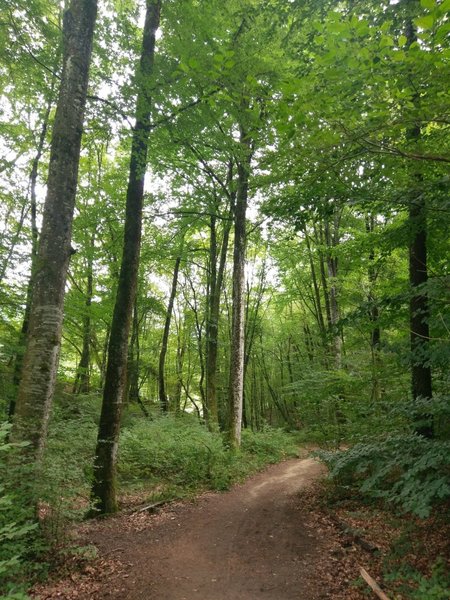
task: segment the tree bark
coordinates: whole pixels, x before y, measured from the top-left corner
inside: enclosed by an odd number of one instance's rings
[[[63,68],[52,136],[47,195],[45,201],[42,228],[33,289],[29,331],[21,380],[17,400],[13,437],[30,441],[31,449],[39,460],[45,444],[48,421],[57,371],[62,325],[64,292],[71,249],[70,242],[78,175],[79,160],[93,36],[97,10],[97,0],[73,0],[64,15],[63,38]]]
[[[91,319],[91,308],[93,293],[93,257],[95,245],[95,233],[91,236],[89,252],[87,263],[87,282],[85,300],[85,313],[83,319],[83,341],[82,352],[78,366],[75,380],[73,394],[87,394],[90,390],[90,373],[91,351],[91,336],[92,332]]]
[[[429,316],[429,305],[426,287],[428,280],[427,255],[427,231],[426,200],[422,188],[423,174],[415,168],[412,177],[414,184],[409,203],[409,223],[410,231],[409,254],[409,281],[411,290],[410,303],[410,338],[411,360],[411,386],[412,396],[414,400],[419,398],[428,399],[432,398],[432,378],[431,367],[428,361],[429,355],[429,342],[430,336],[428,320]],[[431,416],[426,414],[420,414],[417,419],[416,432],[420,435],[429,438],[433,438],[433,425]],[[417,36],[412,17],[408,16],[406,26],[407,48],[417,41]],[[421,137],[420,125],[416,124],[408,129],[406,133],[407,138],[415,145],[419,144]],[[418,109],[420,102],[420,97],[418,92],[412,101]]]
[[[327,262],[329,286],[330,329],[332,341],[332,351],[334,360],[335,368],[342,369],[342,338],[340,333],[337,328],[340,316],[338,297],[338,284],[337,280],[338,274],[338,259],[334,252],[339,243],[339,215],[336,208],[333,207],[331,226],[328,216],[325,221],[325,236],[327,247]]]
[[[18,348],[15,358],[14,364],[13,383],[13,396],[9,404],[8,413],[9,420],[12,420],[15,412],[16,404],[16,397],[21,375],[28,331],[35,269],[38,250],[39,233],[37,225],[37,208],[36,189],[39,164],[42,156],[50,118],[50,114],[54,99],[54,79],[53,79],[46,108],[45,111],[36,154],[33,160],[30,175],[30,204],[31,226],[31,270],[27,288],[26,302],[23,320],[19,339]]]
[[[231,343],[229,396],[230,418],[228,438],[231,447],[236,448],[240,447],[241,437],[244,378],[244,358],[245,350],[244,345],[245,317],[245,264],[246,242],[246,214],[248,199],[248,192],[250,169],[252,153],[250,136],[241,124],[240,129],[240,145],[243,153],[238,162],[238,176],[234,226],[233,284],[232,305],[232,328]]]
[[[380,353],[381,333],[379,321],[379,310],[374,289],[377,278],[377,273],[375,265],[375,251],[373,245],[371,245],[369,253],[368,279],[369,283],[368,301],[369,305],[369,317],[371,325],[371,337],[370,341],[372,365],[372,401],[379,403],[381,397],[381,387],[379,379],[380,361]],[[373,214],[366,216],[366,231],[370,236],[375,230],[375,220]]]
[[[180,414],[181,410],[181,396],[183,388],[183,373],[184,357],[186,349],[186,336],[185,332],[186,326],[186,322],[182,325],[180,321],[178,329],[177,342],[176,369],[177,382],[174,396],[175,414]]]
[[[211,223],[210,258],[210,275],[207,322],[206,327],[206,409],[205,414],[208,427],[212,430],[217,430],[219,425],[217,394],[217,365],[219,333],[220,300],[225,270],[232,219],[230,214],[230,218],[224,224],[218,269],[217,265],[217,256],[218,252],[215,216],[211,217]],[[234,207],[229,208],[231,213]]]
[[[303,231],[307,248],[309,261],[310,265],[311,277],[314,293],[316,308],[316,318],[320,334],[324,347],[326,346],[326,342],[327,336],[325,323],[323,315],[322,303],[321,299],[319,286],[310,239],[306,226],[305,226]],[[319,258],[322,265],[323,265],[322,257]],[[322,278],[325,274],[323,271]],[[325,300],[327,300],[327,296],[325,296]],[[326,290],[324,288],[324,295]]]
[[[92,490],[92,499],[94,511],[101,514],[112,513],[117,510],[116,489],[116,463],[125,380],[128,349],[128,341],[132,311],[136,293],[141,237],[144,185],[150,130],[150,99],[149,95],[150,77],[153,71],[156,31],[159,27],[161,0],[148,0],[144,27],[142,49],[138,73],[139,86],[136,107],[136,117],[133,133],[127,192],[123,252],[108,349],[108,357],[101,413],[94,464],[94,480]]]
[[[181,260],[181,255],[176,258],[169,301],[166,315],[159,359],[159,398],[161,410],[164,414],[169,412],[169,400],[167,394],[165,380],[165,362],[167,351],[169,334],[173,309],[177,288],[179,271]]]

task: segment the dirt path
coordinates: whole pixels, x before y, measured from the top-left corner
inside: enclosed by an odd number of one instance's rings
[[[207,494],[191,503],[181,503],[167,509],[157,517],[147,517],[147,521],[124,530],[122,518],[114,519],[88,532],[89,541],[97,546],[101,556],[115,554],[123,567],[113,571],[104,585],[93,594],[79,597],[102,599],[142,600],[314,600],[324,597],[314,573],[314,561],[320,551],[321,543],[318,533],[308,527],[308,515],[303,513],[296,493],[320,476],[321,468],[313,459],[287,461],[273,466],[226,493]]]

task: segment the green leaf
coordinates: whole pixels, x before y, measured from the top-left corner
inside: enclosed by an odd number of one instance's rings
[[[399,46],[404,46],[407,42],[407,37],[404,35],[400,35],[399,38],[398,42]]]
[[[197,58],[193,57],[189,59],[188,64],[191,69],[198,69],[200,66],[200,64]]]
[[[381,48],[388,47],[392,47],[394,44],[392,37],[391,37],[387,35],[383,35],[381,38],[380,42],[380,46]]]
[[[436,5],[436,0],[420,0],[420,3],[422,7],[430,10],[434,9]]]
[[[431,15],[425,15],[414,20],[414,21],[417,26],[418,27],[422,29],[429,29],[433,27],[434,21],[434,17]]]

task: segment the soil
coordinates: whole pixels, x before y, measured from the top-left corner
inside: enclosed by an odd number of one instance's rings
[[[400,582],[390,581],[387,587],[382,579],[388,559],[394,568],[396,559],[429,577],[436,558],[449,556],[449,530],[437,516],[423,521],[414,518],[400,519],[381,509],[362,506],[357,498],[327,498],[327,491],[321,482],[324,468],[312,458],[290,460],[272,466],[225,493],[205,493],[193,501],[176,502],[164,506],[156,513],[129,511],[112,518],[84,523],[78,530],[77,546],[87,546],[96,550],[96,558],[73,556],[65,561],[54,581],[35,587],[31,595],[38,600],[316,600],[362,600],[377,597],[359,577],[360,567],[364,567],[384,588],[389,598],[407,600],[411,595],[402,591]],[[403,547],[402,555],[392,558],[392,549]],[[411,533],[406,550],[404,542],[405,527]]]
[[[322,533],[317,531],[307,512],[303,512],[298,493],[320,477],[323,469],[314,459],[291,460],[272,466],[225,493],[206,493],[194,501],[169,505],[158,515],[139,514],[134,516],[122,516],[86,525],[81,533],[82,543],[96,546],[102,566],[93,566],[85,573],[73,574],[65,583],[36,590],[36,598],[68,598],[140,600],[314,600],[327,597],[323,584],[317,577],[315,567],[323,549]]]

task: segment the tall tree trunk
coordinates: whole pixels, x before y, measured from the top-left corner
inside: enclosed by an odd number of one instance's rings
[[[250,136],[241,124],[240,129],[240,145],[243,153],[238,162],[238,176],[234,226],[234,246],[232,312],[232,328],[231,343],[229,396],[230,418],[228,437],[231,448],[236,448],[240,447],[243,403],[244,373],[244,358],[245,350],[244,337],[245,325],[244,321],[245,307],[245,264],[246,242],[246,212],[247,208],[249,179],[252,153]]]
[[[138,383],[139,379],[139,356],[140,352],[139,343],[139,323],[137,302],[135,297],[133,312],[132,325],[131,327],[132,331],[129,346],[127,369],[126,394],[126,398],[125,402],[136,402],[139,395],[139,387]]]
[[[326,340],[327,336],[325,322],[323,314],[322,304],[314,259],[309,235],[305,226],[304,230],[305,240],[308,252],[308,256],[310,265],[311,276],[313,287],[317,314],[316,316],[320,334],[324,347],[326,346]],[[323,265],[321,256],[320,260]],[[325,296],[325,300],[327,300],[327,296]]]
[[[140,396],[139,376],[140,370],[140,354],[139,331],[139,323],[137,302],[135,298],[133,311],[132,332],[128,357],[127,372],[126,395],[126,401],[133,402],[139,406],[144,416],[148,418],[150,415]]]
[[[217,393],[217,367],[219,332],[220,300],[224,277],[232,219],[232,213],[234,209],[234,196],[232,193],[230,213],[230,217],[224,224],[218,269],[217,265],[217,241],[215,217],[211,217],[210,264],[210,278],[207,321],[206,326],[206,422],[211,430],[218,430],[219,424]],[[230,185],[233,177],[229,176]]]
[[[13,383],[13,396],[9,404],[8,415],[11,421],[15,412],[17,390],[19,386],[28,331],[35,269],[38,250],[39,233],[37,225],[37,206],[36,189],[39,165],[42,156],[50,118],[50,114],[54,99],[54,79],[53,79],[47,104],[44,115],[36,153],[32,163],[29,186],[30,194],[31,238],[31,270],[27,288],[26,302],[23,320],[19,339],[18,348],[15,358],[14,364]]]
[[[91,236],[89,252],[87,263],[87,282],[85,300],[85,314],[83,318],[83,341],[82,352],[78,366],[73,390],[74,394],[87,394],[90,390],[90,373],[91,351],[91,337],[92,333],[91,318],[91,308],[93,293],[93,258],[95,246],[95,233]]]
[[[98,390],[102,390],[104,386],[106,377],[106,373],[109,343],[111,331],[111,326],[109,322],[105,322],[105,337],[103,341],[101,355],[99,358],[98,366],[100,373],[100,377]]]
[[[47,426],[56,378],[62,327],[64,292],[71,249],[71,233],[77,185],[79,160],[93,36],[97,10],[97,0],[73,0],[64,15],[63,38],[63,69],[52,137],[47,194],[44,206],[43,221],[35,274],[28,337],[21,380],[18,393],[13,434],[14,439],[25,439],[31,443],[30,447],[39,459],[45,445]]]
[[[183,388],[183,371],[184,357],[186,349],[186,339],[185,330],[187,326],[186,323],[182,325],[180,321],[178,329],[177,342],[176,369],[177,382],[174,397],[175,413],[180,415],[181,407],[181,396]]]
[[[380,353],[381,333],[379,321],[379,310],[374,289],[377,278],[377,272],[374,264],[375,260],[375,249],[371,243],[369,254],[368,278],[369,282],[368,302],[369,304],[369,317],[371,325],[371,338],[370,345],[371,349],[372,371],[372,391],[371,395],[373,401],[378,403],[381,398],[381,388],[379,379],[380,361]],[[375,220],[373,214],[366,216],[366,231],[369,235],[373,233],[375,229]]]
[[[332,341],[332,351],[336,370],[342,368],[342,338],[340,333],[337,328],[340,317],[338,298],[338,284],[337,280],[338,274],[338,259],[334,252],[339,242],[339,215],[337,209],[333,206],[332,220],[326,218],[325,225],[325,236],[327,247],[327,263],[329,287],[330,325],[330,330]]]
[[[432,378],[431,367],[428,361],[430,336],[428,320],[429,316],[429,305],[426,287],[428,280],[427,255],[427,231],[426,200],[422,189],[423,177],[422,173],[415,165],[412,179],[414,184],[409,203],[409,223],[410,231],[409,254],[409,281],[411,290],[410,305],[410,338],[411,360],[411,387],[413,399],[423,398],[429,400],[432,396]],[[418,417],[415,429],[418,434],[428,438],[433,438],[433,423],[430,415],[422,414]],[[417,41],[417,36],[412,17],[409,15],[406,25],[407,48]],[[415,145],[419,144],[421,137],[420,125],[416,124],[407,130],[407,138]],[[418,92],[412,101],[418,109],[420,102],[420,97]],[[418,4],[412,3],[413,7]]]
[[[133,131],[126,204],[125,225],[122,260],[109,342],[105,383],[94,464],[94,479],[92,491],[92,498],[94,509],[102,514],[115,512],[117,508],[116,491],[116,463],[128,349],[128,341],[133,305],[135,299],[140,252],[144,185],[150,129],[150,99],[149,95],[150,77],[153,71],[156,32],[159,27],[161,0],[148,0],[144,27],[142,49],[138,74],[139,87],[136,108],[136,119]]]
[[[327,276],[325,265],[325,261],[324,254],[322,248],[326,245],[326,241],[322,225],[321,225],[318,233],[315,227],[314,229],[316,241],[320,248],[319,255],[319,260],[321,280],[322,284],[326,315],[327,319],[328,328],[330,328],[332,320],[331,314],[330,299]]]
[[[303,326],[303,330],[305,338],[305,346],[309,361],[311,365],[314,363],[314,345],[313,338],[309,326],[306,322]]]
[[[159,400],[161,409],[163,413],[167,413],[169,410],[169,402],[166,389],[165,378],[165,361],[167,352],[169,335],[173,309],[177,288],[179,271],[181,260],[181,255],[176,258],[176,260],[173,275],[170,296],[167,310],[159,359]]]
[[[192,301],[187,301],[194,315],[195,330],[197,341],[197,348],[199,360],[200,374],[199,382],[198,386],[202,405],[204,419],[206,420],[206,415],[207,411],[206,404],[206,397],[204,384],[205,380],[205,358],[204,354],[203,331],[205,322],[204,311],[200,311],[199,309],[198,295],[191,278],[187,276],[192,293]],[[200,312],[202,313],[203,317],[204,318],[200,319]]]

